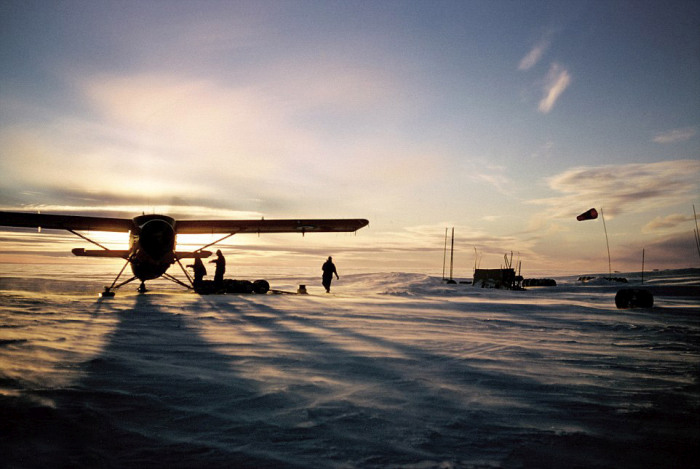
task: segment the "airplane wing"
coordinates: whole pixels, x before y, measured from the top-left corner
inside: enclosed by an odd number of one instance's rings
[[[175,225],[176,233],[181,234],[239,233],[294,233],[321,232],[354,232],[369,224],[368,220],[362,219],[308,219],[304,220],[290,219],[262,219],[260,220],[178,220]]]
[[[266,220],[180,220],[176,222],[176,233],[181,234],[238,233],[282,233],[331,232],[353,232],[365,226],[370,222],[364,219],[274,219]],[[134,222],[130,219],[63,215],[41,214],[0,211],[0,226],[96,231],[126,232],[134,229]]]
[[[135,227],[132,219],[112,218],[94,217],[67,215],[37,214],[32,213],[6,212],[2,211],[0,214],[0,226],[74,230],[98,231],[121,232],[127,232]]]

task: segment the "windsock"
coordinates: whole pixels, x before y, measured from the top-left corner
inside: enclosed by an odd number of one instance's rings
[[[595,208],[591,208],[591,209],[577,216],[577,220],[580,221],[596,219],[598,217],[598,213],[596,209]]]

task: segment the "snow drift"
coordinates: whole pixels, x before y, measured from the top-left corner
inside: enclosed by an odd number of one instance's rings
[[[446,284],[430,276],[403,273],[351,275],[334,282],[332,295],[323,294],[317,278],[271,278],[272,288],[295,291],[298,284],[307,284],[312,295],[200,295],[156,288],[143,296],[124,289],[114,299],[98,300],[101,283],[0,276],[0,449],[5,467],[363,467],[689,467],[700,440],[700,370],[699,271],[658,273],[646,283],[657,292],[653,309],[618,310],[613,302],[617,286],[577,284],[573,279],[556,279],[560,286],[507,292]]]

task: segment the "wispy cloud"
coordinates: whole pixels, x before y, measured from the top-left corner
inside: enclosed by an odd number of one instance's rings
[[[663,217],[657,217],[643,227],[641,232],[648,233],[652,233],[662,231],[672,230],[684,224],[686,224],[693,220],[693,216],[676,213]]]
[[[551,198],[535,200],[530,202],[551,207],[546,215],[550,218],[565,218],[577,215],[578,206],[583,209],[604,206],[606,215],[613,215],[629,212],[643,212],[652,208],[665,207],[678,203],[682,203],[697,197],[700,186],[700,161],[692,160],[676,160],[653,163],[642,163],[572,168],[547,180],[548,186],[558,194]]]
[[[530,155],[530,157],[535,158],[539,158],[546,159],[551,157],[554,149],[555,149],[555,143],[550,140],[544,143],[534,150]]]
[[[653,141],[660,144],[667,144],[680,142],[689,140],[696,135],[697,131],[694,127],[689,127],[687,128],[673,129],[668,131],[659,133],[654,136]]]
[[[479,184],[485,184],[491,187],[500,193],[506,195],[512,194],[514,185],[512,180],[507,176],[508,168],[506,167],[477,161],[470,164],[465,172],[465,176],[471,180]]]
[[[517,69],[523,71],[528,70],[537,64],[541,59],[544,54],[550,46],[550,42],[549,38],[545,38],[536,43],[533,47],[520,61]]]
[[[404,254],[409,253],[424,252],[429,253],[442,252],[444,244],[445,227],[455,227],[455,252],[459,252],[471,254],[476,246],[480,252],[502,256],[504,249],[513,249],[522,252],[531,252],[533,241],[510,234],[506,235],[500,235],[487,232],[468,225],[463,225],[448,222],[441,224],[412,226],[406,227],[398,231],[391,231],[375,234],[373,238],[373,249]]]
[[[493,174],[479,173],[481,174],[476,174],[470,177],[473,179],[480,182],[483,182],[493,187],[501,193],[506,195],[511,193],[513,191],[508,187],[511,183],[510,179],[506,176],[501,174]]]
[[[554,62],[550,67],[549,71],[545,79],[545,83],[543,89],[544,95],[540,102],[538,107],[539,111],[546,114],[550,112],[563,92],[567,89],[571,82],[571,77],[568,71],[560,65]]]

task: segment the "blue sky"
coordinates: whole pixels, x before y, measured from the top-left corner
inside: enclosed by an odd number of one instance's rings
[[[591,207],[604,208],[615,270],[638,270],[643,248],[651,268],[697,266],[692,205],[700,206],[700,7],[697,2],[514,2],[508,1],[256,2],[8,2],[0,5],[0,208],[129,216],[152,211],[191,217],[365,217],[372,224],[357,235],[237,238],[231,248],[248,248],[240,262],[303,264],[329,252],[355,268],[441,271],[445,227],[456,227],[457,264],[469,275],[477,248],[484,267],[499,267],[504,252],[520,253],[524,270],[542,272],[607,270],[602,221],[576,222],[575,216]],[[32,251],[12,234],[3,233],[0,260],[11,261]]]

